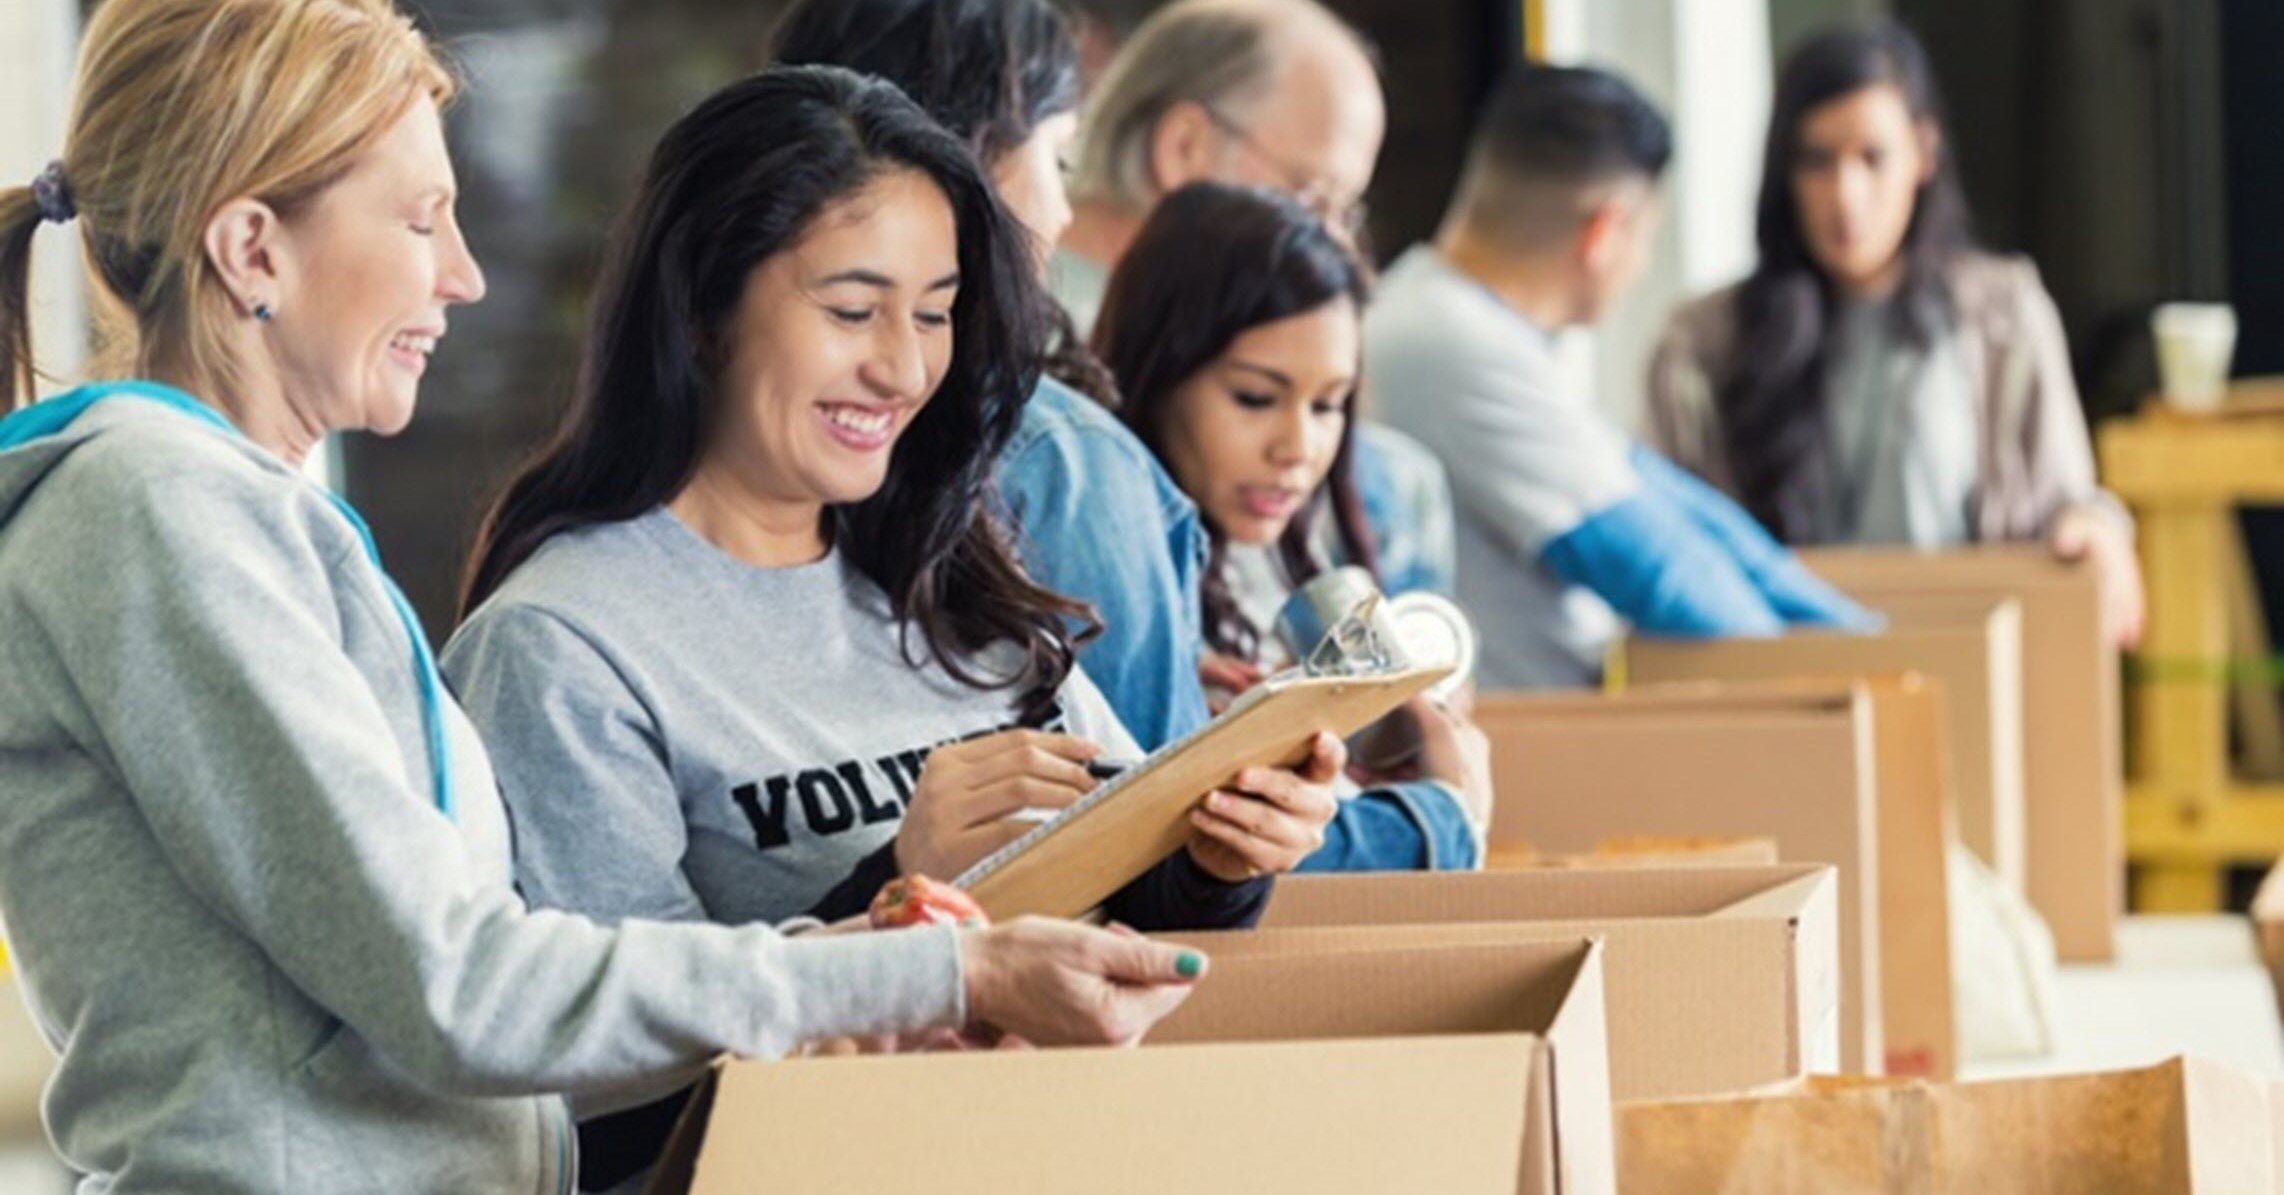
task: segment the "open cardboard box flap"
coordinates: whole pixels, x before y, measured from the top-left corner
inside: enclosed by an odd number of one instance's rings
[[[1786,860],[1838,866],[1844,1068],[1947,1077],[1956,1065],[1947,887],[1953,826],[1942,691],[1923,677],[1904,675],[1834,680],[1803,679],[1637,689],[1613,696],[1483,695],[1475,718],[1491,741],[1495,783],[1501,795],[1490,834],[1495,848],[1528,843],[1552,851],[1578,851],[1618,834],[1775,838]]]
[[[1808,631],[1772,638],[1716,640],[1681,640],[1631,636],[1622,643],[1622,673],[1628,685],[1681,681],[1868,676],[1914,671],[1941,683],[1945,697],[1951,777],[1959,836],[2003,879],[2020,891],[2027,887],[2022,612],[2018,601],[2002,595],[1943,594],[1926,597],[1912,618],[1895,620],[1885,631],[1869,635]]]
[[[1150,1032],[1148,1044],[1428,1036],[1457,1033],[1526,1032],[1543,1044],[1533,1068],[1522,1191],[1570,1194],[1612,1191],[1603,945],[1573,933],[1559,940],[1420,941],[1402,933],[1359,934],[1328,941],[1300,931],[1158,934],[1161,940],[1196,945],[1212,959],[1207,976],[1189,1000]]]
[[[1525,1160],[1525,1129],[1542,1042],[1526,1034],[1300,1043],[1246,1043],[1117,1050],[1015,1051],[729,1063],[715,1071],[685,1119],[670,1157],[649,1189],[655,1195],[745,1195],[749,1192],[989,1192],[993,1195],[1152,1195],[1192,1189],[1285,1190],[1358,1195],[1413,1189],[1513,1195]]]
[[[1622,1105],[1619,1111],[1621,1187],[1663,1195],[1967,1195],[1998,1191],[2027,1195],[2248,1195],[2278,1191],[2272,1108],[2264,1084],[2214,1063],[2177,1059],[2141,1070],[1951,1085],[1893,1084],[1829,1086],[1799,1094]]]
[[[725,1063],[690,1104],[650,1195],[742,1195],[750,1191],[975,1191],[1003,1195],[1158,1195],[1167,1190],[1296,1190],[1353,1195],[1409,1190],[1536,1195],[1615,1195],[1602,1006],[1601,945],[1590,941],[1293,953],[1241,933],[1171,936],[1204,944],[1214,961],[1190,1000],[1135,1050],[1045,1050]]]
[[[1726,1092],[1840,1066],[1840,992],[1836,875],[1831,867],[1805,864],[1668,870],[1299,876],[1282,879],[1264,915],[1256,949],[1342,949],[1359,942],[1443,944],[1604,937],[1612,1088],[1620,1100]]]
[[[1801,560],[1831,583],[1903,622],[1916,620],[1928,596],[1962,593],[2011,597],[2023,606],[2024,778],[2028,897],[2050,925],[2064,961],[2107,961],[2114,957],[2116,925],[2124,909],[2122,704],[2116,651],[2105,629],[2100,569],[2091,561],[2062,562],[2041,546],[1982,546],[1932,553],[1898,549],[1839,548],[1804,551]]]

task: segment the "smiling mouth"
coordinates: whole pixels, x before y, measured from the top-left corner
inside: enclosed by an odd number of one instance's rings
[[[825,407],[825,418],[836,426],[866,436],[878,435],[886,431],[893,423],[893,416],[886,412],[867,411],[859,408],[844,406]]]

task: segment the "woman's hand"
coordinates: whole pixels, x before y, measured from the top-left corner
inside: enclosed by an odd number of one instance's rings
[[[2065,510],[2055,520],[2049,538],[2050,551],[2065,562],[2091,558],[2100,575],[2105,624],[2114,645],[2123,651],[2137,647],[2142,637],[2145,615],[2145,598],[2138,560],[2133,545],[2116,521],[2098,507],[2082,506]]]
[[[1263,680],[1264,672],[1257,664],[1207,651],[1200,656],[1199,679],[1206,692],[1210,712],[1217,716],[1224,711],[1233,699]]]
[[[1323,845],[1325,828],[1339,807],[1332,785],[1346,763],[1346,747],[1336,736],[1320,731],[1313,740],[1311,757],[1297,769],[1257,767],[1240,772],[1233,791],[1215,791],[1191,814],[1192,836],[1187,849],[1199,867],[1223,882],[1234,883],[1288,871]]]
[[[994,1041],[1003,1033],[1040,1046],[1130,1044],[1187,998],[1193,982],[1205,973],[1206,959],[1198,952],[1153,942],[1136,934],[1099,929],[1065,921],[1027,917],[988,929],[965,931],[961,937],[962,967],[970,1024],[962,1035],[972,1041]]]
[[[1100,753],[1097,745],[1071,736],[1031,730],[1011,730],[937,748],[929,755],[898,832],[894,851],[900,873],[949,880],[1032,827],[1006,820],[1024,808],[1064,809],[1098,784],[1084,765]]]
[[[1459,793],[1464,814],[1478,827],[1488,827],[1494,806],[1490,743],[1478,726],[1427,697],[1415,697],[1406,705],[1416,719],[1421,733],[1420,772],[1423,778],[1444,782]]]

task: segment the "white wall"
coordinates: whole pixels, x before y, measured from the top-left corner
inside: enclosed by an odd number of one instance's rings
[[[0,184],[19,186],[30,182],[61,149],[76,28],[76,7],[72,0],[6,0],[0,3]],[[35,348],[41,369],[66,380],[75,376],[85,351],[85,323],[76,232],[48,225],[36,236],[33,283]]]
[[[1673,124],[1676,152],[1664,193],[1666,214],[1651,263],[1632,295],[1592,334],[1573,334],[1563,361],[1575,385],[1592,390],[1605,411],[1626,428],[1638,426],[1646,361],[1668,313],[1678,302],[1739,278],[1753,262],[1752,215],[1772,84],[1767,0],[1546,0],[1547,56],[1554,62],[1592,64],[1620,72],[1664,110]]]

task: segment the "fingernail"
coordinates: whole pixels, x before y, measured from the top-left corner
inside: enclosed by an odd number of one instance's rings
[[[1183,951],[1177,959],[1176,968],[1178,975],[1185,979],[1194,979],[1200,976],[1204,969],[1204,957],[1195,951]]]

